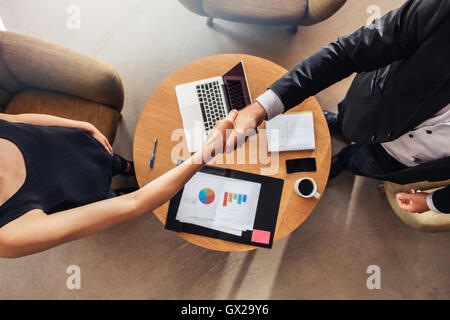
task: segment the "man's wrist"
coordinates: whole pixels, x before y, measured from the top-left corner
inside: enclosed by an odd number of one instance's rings
[[[278,115],[284,112],[284,106],[282,102],[278,96],[273,90],[269,89],[261,95],[256,98],[255,101],[257,101],[264,109],[266,113],[266,120],[270,120],[277,116]]]
[[[267,120],[268,116],[266,111],[263,107],[259,102],[255,101],[254,103],[248,106],[246,111],[248,111],[253,119],[257,122],[257,125],[261,124],[264,120]]]
[[[254,104],[255,106],[256,111],[258,115],[257,119],[260,123],[268,119],[268,115],[267,112],[260,103],[256,101]]]
[[[442,212],[436,208],[436,207],[433,200],[433,194],[435,193],[431,193],[427,195],[426,200],[427,205],[430,211],[431,211],[438,214],[442,214]]]

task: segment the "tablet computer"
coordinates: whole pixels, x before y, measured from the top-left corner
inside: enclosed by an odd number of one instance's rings
[[[166,229],[181,232],[196,234],[214,238],[268,248],[272,247],[284,181],[280,179],[212,166],[205,166],[202,170],[195,174],[187,184],[171,199],[166,222]]]

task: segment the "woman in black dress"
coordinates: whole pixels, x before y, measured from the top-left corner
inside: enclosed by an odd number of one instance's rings
[[[120,223],[143,215],[150,212],[172,198],[195,173],[217,152],[223,152],[227,130],[233,128],[236,112],[232,111],[225,119],[218,122],[209,136],[203,149],[195,154],[181,165],[168,172],[137,191],[117,197],[110,187],[111,179],[114,174],[128,174],[132,168],[129,163],[113,153],[107,139],[92,124],[45,115],[32,114],[16,115],[0,114],[0,257],[11,258],[19,257],[46,250],[53,247],[106,229]]]

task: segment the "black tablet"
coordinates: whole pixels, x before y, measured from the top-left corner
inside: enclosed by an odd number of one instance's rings
[[[201,170],[171,199],[166,222],[166,229],[181,232],[196,234],[224,240],[268,248],[272,246],[284,180],[250,173],[210,166],[206,166]]]

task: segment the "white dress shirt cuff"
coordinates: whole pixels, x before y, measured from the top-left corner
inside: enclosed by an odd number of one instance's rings
[[[276,116],[284,112],[284,106],[277,94],[270,89],[268,89],[268,90],[257,98],[255,100],[261,104],[261,105],[265,110],[268,116],[268,120],[270,120]]]
[[[426,199],[427,203],[428,206],[431,211],[438,214],[442,214],[442,212],[437,209],[434,204],[433,199],[433,194],[435,193],[430,193],[427,197]]]

